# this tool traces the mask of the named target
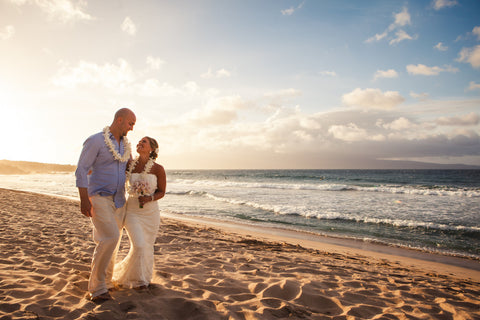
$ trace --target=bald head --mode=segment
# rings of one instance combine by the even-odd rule
[[[114,121],[118,119],[119,118],[125,118],[130,115],[136,116],[135,115],[130,109],[126,108],[121,108],[116,112],[114,117]]]
[[[114,136],[118,139],[127,135],[128,131],[133,130],[133,126],[135,125],[136,119],[134,112],[127,108],[123,108],[118,110],[115,114],[114,119],[110,128],[110,130]]]

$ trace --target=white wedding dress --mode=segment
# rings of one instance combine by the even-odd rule
[[[159,207],[156,201],[151,201],[146,203],[143,208],[139,208],[138,195],[130,194],[127,200],[125,221],[124,225],[130,240],[130,248],[126,257],[120,262],[115,265],[113,279],[115,284],[130,288],[133,287],[148,286],[152,280],[154,260],[154,244],[160,221]],[[147,183],[147,195],[151,195],[155,192],[157,185],[157,177],[153,174],[148,174],[132,173],[130,179],[130,185],[142,180]]]

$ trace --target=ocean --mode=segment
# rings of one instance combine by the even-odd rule
[[[480,170],[169,170],[167,174],[167,194],[159,203],[162,212],[202,218],[210,218],[233,222],[305,232],[333,237],[351,239],[456,256],[480,259]],[[0,188],[14,189],[78,198],[74,174],[0,175]]]

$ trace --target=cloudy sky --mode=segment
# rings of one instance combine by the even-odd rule
[[[133,144],[146,135],[156,138],[161,146],[159,161],[168,169],[193,168],[368,168],[381,159],[480,165],[480,2],[476,0],[361,1],[313,0],[154,0],[148,1],[0,0],[0,106],[2,113],[0,159],[76,164],[84,139],[111,123],[115,111],[122,107],[130,107],[137,114],[137,124],[128,137]]]

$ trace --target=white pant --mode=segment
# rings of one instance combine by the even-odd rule
[[[88,290],[94,297],[107,292],[109,288],[113,287],[112,278],[114,266],[125,215],[125,206],[121,208],[116,208],[113,200],[113,196],[97,196],[90,197],[93,207],[93,211],[91,219],[93,226],[93,236],[96,246],[93,256],[91,268],[91,273],[89,281]]]

